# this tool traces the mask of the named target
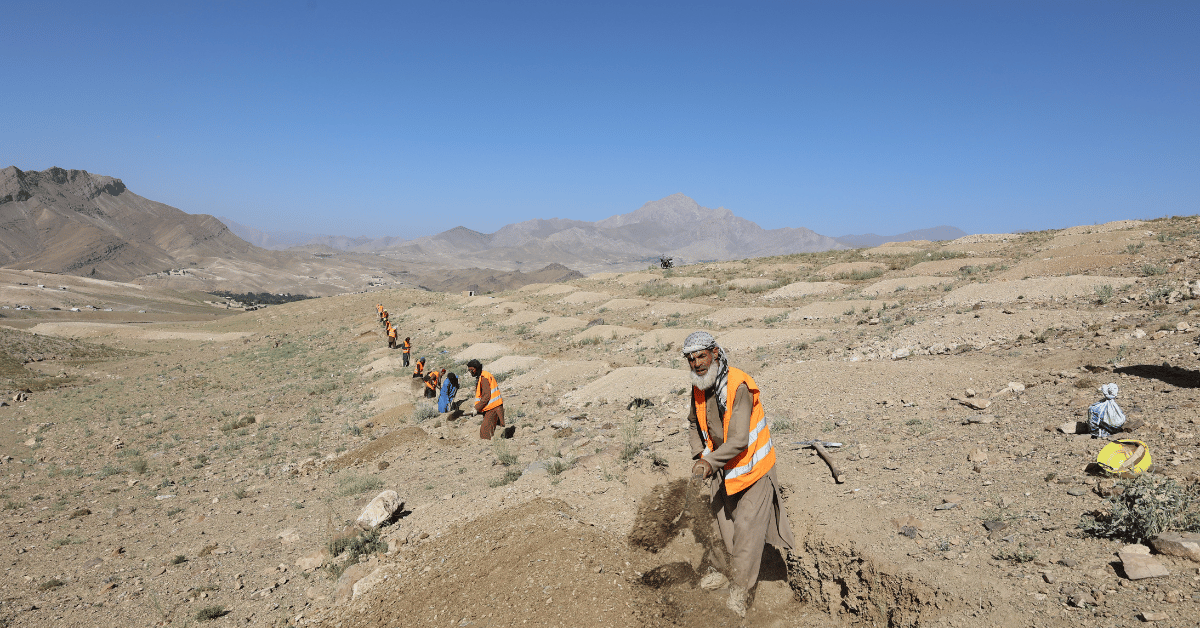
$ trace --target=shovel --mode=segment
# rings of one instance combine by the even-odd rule
[[[844,482],[844,475],[838,468],[832,460],[825,448],[827,447],[832,448],[841,447],[843,443],[821,441],[817,440],[810,440],[791,443],[793,445],[804,447],[811,447],[815,449],[820,457],[826,462],[831,471],[836,483],[840,484]]]

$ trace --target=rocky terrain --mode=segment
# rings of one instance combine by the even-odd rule
[[[1101,441],[1073,432],[1104,383],[1117,382],[1132,432],[1153,453],[1152,479],[1187,486],[1198,473],[1196,297],[1200,297],[1197,217],[1182,217],[1021,234],[986,235],[683,266],[672,270],[608,273],[472,297],[407,288],[339,295],[236,313],[152,286],[110,283],[36,288],[25,273],[6,274],[0,295],[5,405],[0,409],[0,519],[3,523],[0,623],[15,626],[105,625],[492,626],[626,625],[875,626],[1193,626],[1200,615],[1200,562],[1085,532],[1080,523],[1106,519],[1115,482],[1094,470]],[[744,621],[725,610],[723,592],[697,587],[711,539],[697,496],[686,487],[688,382],[679,343],[695,329],[708,329],[763,389],[788,513],[800,547],[768,563]],[[472,396],[463,363],[480,358],[503,388],[510,437],[481,442],[476,419],[436,412],[382,335],[374,304],[383,303],[418,357],[463,377],[459,400]],[[376,496],[392,490],[403,505],[369,534],[352,526]],[[816,453],[793,443],[813,439],[844,443],[830,454],[847,478],[839,485]],[[95,308],[47,309],[87,286]],[[30,311],[10,308],[42,298]]]

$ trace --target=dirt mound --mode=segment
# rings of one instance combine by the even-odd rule
[[[795,282],[779,288],[767,294],[764,299],[770,301],[786,299],[802,298],[806,296],[841,291],[849,286],[836,282]]]
[[[430,437],[421,427],[408,426],[375,439],[364,446],[346,453],[330,463],[328,467],[332,472],[354,466],[374,460],[393,448],[422,441]]]
[[[345,628],[395,625],[399,619],[404,626],[486,625],[491,626],[595,626],[670,625],[656,614],[655,593],[637,584],[637,576],[629,566],[635,557],[622,540],[578,519],[569,505],[557,499],[538,499],[519,506],[491,513],[399,553],[394,562],[383,567],[391,577],[374,587],[348,608],[326,618],[318,625]]]

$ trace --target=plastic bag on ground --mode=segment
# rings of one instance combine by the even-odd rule
[[[1105,399],[1089,406],[1088,419],[1089,430],[1094,438],[1107,438],[1119,431],[1126,421],[1125,415],[1115,400],[1119,392],[1118,387],[1115,383],[1109,383],[1101,386],[1100,391],[1105,397]]]

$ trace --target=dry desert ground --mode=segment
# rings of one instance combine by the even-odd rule
[[[6,406],[0,408],[0,625],[19,626],[739,626],[1129,626],[1151,620],[1162,626],[1195,626],[1200,615],[1200,561],[1151,553],[1160,575],[1136,579],[1123,549],[1132,539],[1086,531],[1080,524],[1110,513],[1115,482],[1094,469],[1102,441],[1071,432],[1105,383],[1117,383],[1132,432],[1152,452],[1151,482],[1195,487],[1197,471],[1197,312],[1200,220],[1181,217],[788,256],[609,274],[473,297],[414,290],[393,290],[319,298],[231,314],[190,295],[108,282],[36,289],[35,274],[9,274],[0,292]],[[785,556],[770,552],[745,620],[725,610],[723,592],[697,587],[712,540],[702,503],[688,487],[688,381],[680,341],[695,329],[709,330],[763,391],[788,512],[799,546]],[[427,363],[459,373],[467,399],[474,385],[462,365],[476,357],[501,380],[509,438],[479,439],[477,418],[438,413],[385,340],[374,311],[380,302]],[[382,526],[360,535],[351,526],[375,496],[390,490],[404,503]],[[847,479],[839,485],[814,451],[792,444],[811,439],[841,442],[830,454]]]

